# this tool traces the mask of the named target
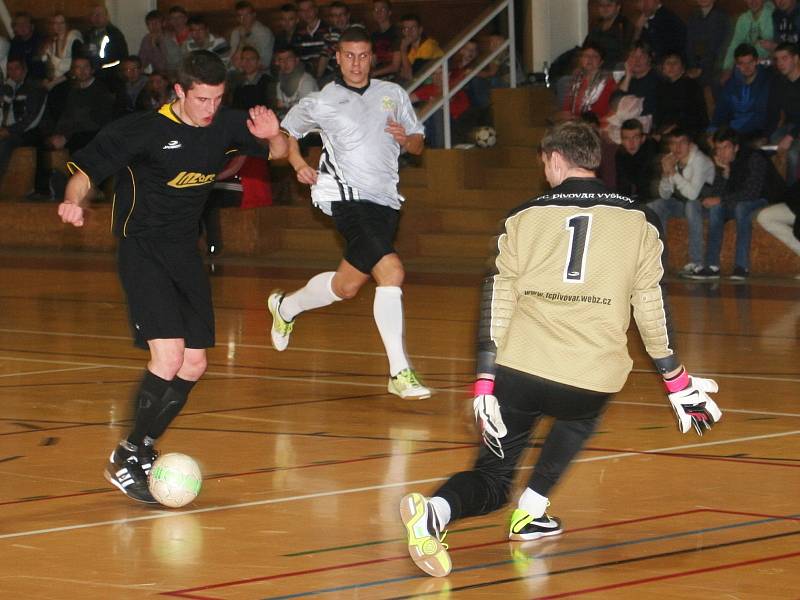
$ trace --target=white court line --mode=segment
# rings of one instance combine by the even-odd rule
[[[728,413],[736,413],[747,414],[764,415],[780,417],[800,417],[800,413],[789,413],[758,410],[725,408],[723,412]],[[613,404],[641,406],[664,407],[668,405],[665,403],[652,403],[628,401],[617,401],[615,400],[610,403]]]
[[[157,513],[138,517],[86,523],[59,527],[25,531],[0,535],[0,540],[64,532],[113,525],[122,525],[137,522],[237,509],[308,500],[415,485],[438,482],[447,479],[447,477],[432,478],[338,490],[239,503],[178,512],[168,511],[161,511]],[[800,434],[800,430],[786,432],[683,445],[642,451],[617,453],[595,457],[576,459],[573,463],[584,463],[618,459],[633,456],[640,456],[644,453],[655,453],[752,441]],[[530,465],[517,470],[528,470],[534,468]]]
[[[21,376],[36,375],[66,372],[96,369],[96,366],[83,366],[81,367],[75,367],[59,369],[55,369],[35,371],[17,372],[15,373],[1,374],[0,378],[4,378]]]

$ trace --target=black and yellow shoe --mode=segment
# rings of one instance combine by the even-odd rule
[[[434,577],[444,577],[450,573],[452,565],[448,552],[448,546],[443,541],[447,532],[440,532],[435,514],[425,497],[418,493],[412,493],[405,496],[401,501],[400,508],[401,517],[407,532],[409,554],[416,565],[424,572]]]

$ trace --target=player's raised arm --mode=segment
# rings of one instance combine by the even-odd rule
[[[88,193],[91,187],[91,182],[88,176],[82,170],[78,170],[69,178],[66,188],[63,202],[59,204],[58,210],[58,214],[64,223],[69,223],[76,227],[81,227],[84,223],[84,211],[87,206],[87,199]]]
[[[247,126],[251,134],[255,137],[268,142],[270,147],[270,156],[273,158],[283,158],[287,156],[289,148],[286,137],[280,130],[280,124],[274,112],[263,106],[255,106],[249,110],[249,117],[247,121]]]

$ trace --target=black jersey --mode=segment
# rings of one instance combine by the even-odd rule
[[[160,110],[130,115],[111,123],[100,132],[90,144],[77,153],[69,164],[71,172],[82,170],[93,182],[100,182],[113,174],[117,175],[112,217],[114,234],[121,237],[145,237],[169,240],[196,240],[199,232],[198,223],[216,176],[234,153],[240,150],[250,155],[266,154],[266,149],[249,131],[246,124],[247,112],[222,108],[208,127],[194,127],[186,124],[175,115],[170,104],[166,104]]]

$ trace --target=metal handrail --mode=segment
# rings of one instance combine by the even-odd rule
[[[443,56],[431,62],[406,88],[409,94],[426,82],[437,70],[442,69],[442,95],[438,100],[427,106],[420,116],[420,120],[424,121],[441,108],[444,125],[444,140],[445,148],[451,148],[450,100],[458,92],[497,56],[507,49],[509,54],[510,74],[510,87],[516,87],[516,58],[514,12],[514,0],[501,0],[490,7],[467,28],[446,46]],[[469,41],[498,15],[504,10],[508,12],[508,37],[498,48],[482,59],[477,66],[451,89],[449,78],[449,60]]]

